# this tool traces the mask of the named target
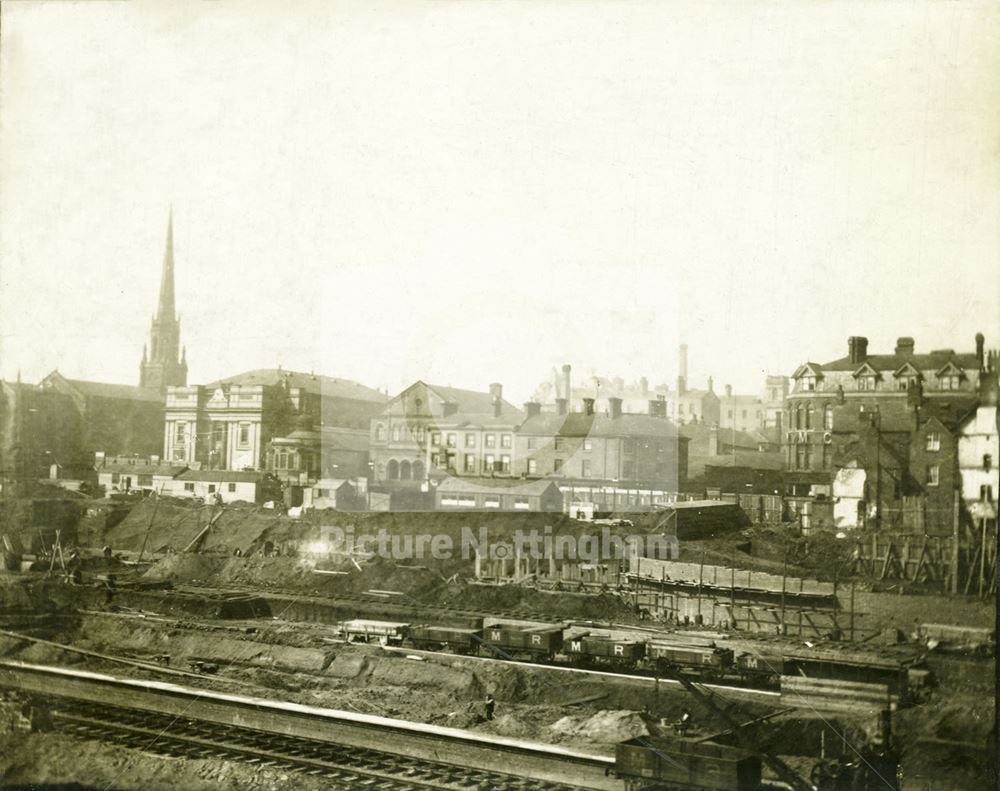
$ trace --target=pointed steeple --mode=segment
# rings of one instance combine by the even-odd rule
[[[186,355],[182,353],[179,360],[180,322],[176,311],[175,298],[172,211],[172,206],[168,216],[168,224],[157,311],[151,323],[150,344],[148,351],[144,346],[142,361],[140,365],[140,386],[154,388],[162,391],[169,386],[185,386],[187,379]]]
[[[165,254],[162,272],[158,308],[156,318],[162,321],[172,321],[176,320],[175,307],[174,274],[173,245],[172,218],[172,206],[169,212]]]

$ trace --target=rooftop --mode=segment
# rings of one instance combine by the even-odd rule
[[[272,368],[251,370],[209,383],[206,387],[212,388],[224,385],[252,386],[256,385],[272,387],[284,382],[291,388],[298,388],[310,393],[329,398],[349,399],[374,402],[383,402],[387,400],[384,394],[356,382],[347,379],[335,378],[317,374],[290,371],[279,368]]]
[[[572,412],[564,415],[552,413],[543,413],[525,420],[518,429],[519,433],[543,436],[588,437],[656,436],[660,437],[686,439],[678,433],[677,425],[665,418],[626,413],[616,418],[602,415]]]

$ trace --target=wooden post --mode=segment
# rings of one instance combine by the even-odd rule
[[[987,545],[986,546],[987,523],[986,517],[984,515],[981,520],[982,523],[981,534],[980,566],[979,571],[979,585],[978,594],[981,599],[983,597],[985,582],[985,569]]]
[[[956,596],[959,591],[959,570],[960,556],[959,549],[960,541],[959,537],[960,493],[956,489],[954,496],[952,519],[952,541],[951,574],[951,593]]]
[[[782,575],[781,606],[780,626],[781,634],[785,635],[785,598],[786,586],[787,564],[787,547],[784,552],[783,560]]]
[[[698,616],[701,616],[701,602],[702,596],[703,574],[704,557],[705,553],[703,549],[699,566],[699,581],[697,599],[698,597],[697,606],[697,612]]]
[[[855,583],[852,579],[850,593],[850,616],[849,625],[850,641],[853,643],[855,639]]]

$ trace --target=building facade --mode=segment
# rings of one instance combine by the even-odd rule
[[[383,408],[385,397],[377,391],[347,380],[278,369],[253,370],[204,386],[168,387],[166,399],[166,414],[161,437],[164,458],[172,462],[200,463],[208,469],[253,470],[265,468],[267,447],[274,438],[289,436],[304,418],[310,426],[364,429],[371,417]]]

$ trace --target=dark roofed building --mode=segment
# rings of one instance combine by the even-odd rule
[[[563,510],[563,497],[557,484],[550,480],[475,480],[456,478],[446,478],[436,488],[435,495],[436,507],[442,510],[517,511],[534,511],[559,512]]]

